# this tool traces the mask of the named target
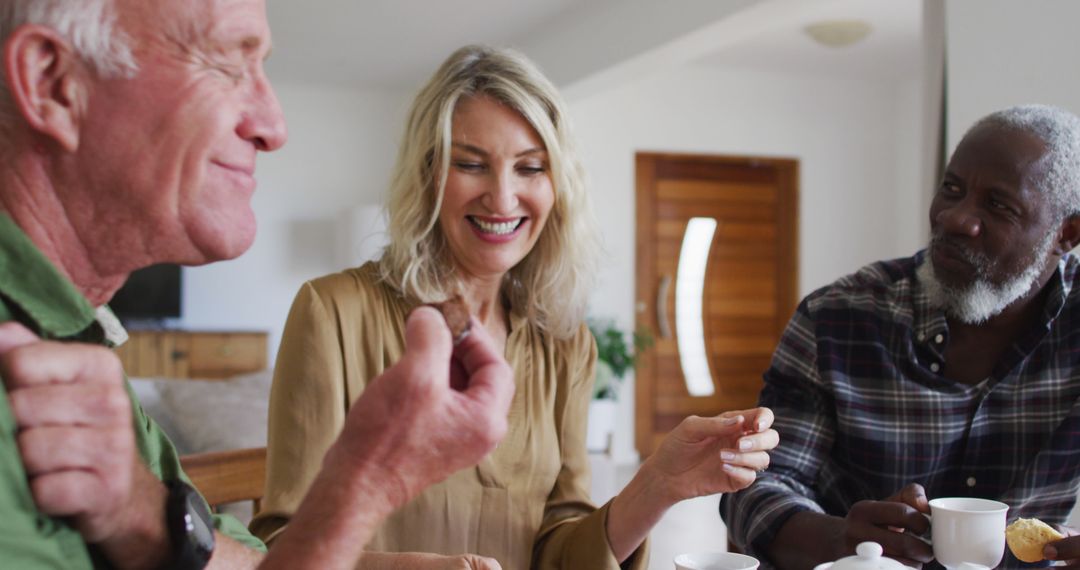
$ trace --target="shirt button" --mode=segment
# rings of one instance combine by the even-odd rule
[[[944,340],[944,336],[941,334],[939,334],[935,336],[934,342],[938,344],[941,344]]]
[[[940,368],[939,364],[935,362],[936,363],[931,363],[930,367],[931,371],[935,372],[935,373],[939,372]]]
[[[966,480],[966,485],[970,488],[971,488],[975,487],[976,483],[976,478],[974,477],[968,477]]]
[[[919,342],[924,342],[926,339],[926,334],[922,332],[918,333],[917,338]]]

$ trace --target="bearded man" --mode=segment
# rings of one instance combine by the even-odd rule
[[[928,248],[912,257],[875,263],[807,296],[790,321],[766,374],[760,405],[774,409],[781,443],[772,456],[771,467],[747,491],[725,496],[720,508],[734,543],[762,560],[762,568],[802,569],[852,554],[857,543],[870,540],[880,543],[888,556],[914,567],[936,568],[931,547],[918,537],[928,530],[928,498],[958,496],[992,498],[1010,505],[1008,517],[1037,517],[1051,524],[1064,524],[1076,500],[1080,476],[1080,267],[1070,252],[1080,240],[1080,118],[1058,108],[1023,105],[994,113],[974,124],[956,148],[930,207],[931,237]],[[1080,538],[1067,538],[1047,546],[1043,554],[1050,560],[1080,559]],[[1003,568],[1022,566],[1007,553]]]

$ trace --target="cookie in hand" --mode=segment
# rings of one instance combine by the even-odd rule
[[[1007,544],[1015,556],[1020,560],[1026,562],[1038,562],[1044,560],[1043,550],[1047,543],[1061,539],[1065,537],[1055,529],[1038,519],[1031,519],[1019,518],[1007,527],[1005,531]]]
[[[440,303],[434,303],[430,305],[439,310],[442,314],[451,332],[455,346],[462,341],[469,333],[471,326],[470,314],[468,306],[464,299],[459,293],[448,299]]]

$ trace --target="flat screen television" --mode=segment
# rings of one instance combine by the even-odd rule
[[[177,318],[181,316],[181,266],[174,264],[160,264],[147,267],[133,272],[125,283],[108,304],[114,313],[124,322],[163,320],[169,318]]]

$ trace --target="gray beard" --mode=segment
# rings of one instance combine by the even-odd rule
[[[965,251],[965,257],[976,269],[976,277],[972,283],[962,287],[951,286],[940,281],[936,275],[929,251],[933,246],[933,239],[921,264],[915,272],[932,305],[945,311],[947,315],[967,324],[979,325],[999,314],[1017,300],[1029,292],[1043,270],[1052,250],[1055,234],[1051,232],[1037,248],[1029,265],[1015,275],[1007,278],[1001,283],[994,283],[986,276],[992,267],[992,262],[984,256]]]

